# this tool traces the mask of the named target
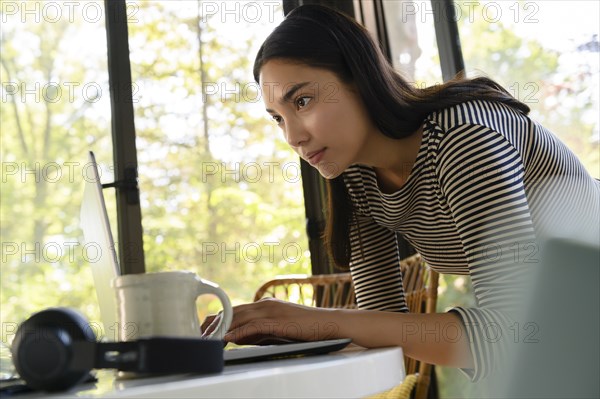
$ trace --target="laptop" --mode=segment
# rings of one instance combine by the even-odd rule
[[[114,242],[110,227],[107,211],[102,191],[102,187],[96,161],[93,152],[89,152],[86,170],[84,194],[80,214],[80,225],[82,229],[87,253],[92,272],[100,312],[101,320],[105,332],[104,336],[107,341],[115,341],[118,330],[117,325],[117,309],[116,298],[110,282],[120,274]]]
[[[91,171],[86,178],[83,200],[80,213],[81,223],[85,241],[90,253],[93,246],[98,252],[98,256],[90,262],[100,311],[101,319],[108,341],[114,341],[117,337],[110,337],[108,332],[117,330],[117,306],[115,294],[110,282],[120,274],[114,243],[102,190],[98,169],[94,154],[91,150],[88,155],[88,164],[86,170]],[[281,344],[239,347],[224,351],[224,358],[226,362],[241,362],[262,360],[292,356],[316,354],[322,354],[342,349],[350,343],[351,339],[335,339],[329,340],[302,342],[293,342]]]

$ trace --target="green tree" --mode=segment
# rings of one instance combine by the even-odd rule
[[[202,8],[186,9],[192,2],[140,2],[129,26],[145,250],[148,270],[190,269],[223,285],[235,302],[248,301],[259,284],[277,274],[308,271],[302,189],[297,175],[294,182],[286,181],[281,166],[297,164],[297,157],[287,149],[273,125],[255,109],[259,97],[252,83],[250,62],[262,37],[253,31],[275,21],[245,22],[243,40],[224,40],[220,14],[211,19],[197,12]],[[78,225],[86,151],[93,148],[102,164],[106,181],[110,181],[111,152],[105,33],[102,25],[79,20],[55,23],[23,21],[17,16],[2,16],[9,22],[2,25],[2,201],[0,209],[2,221],[1,322],[19,322],[33,312],[52,305],[76,307],[93,320],[99,317],[88,263],[81,252],[82,235]],[[102,93],[76,91],[73,100],[64,96],[57,102],[51,93],[44,98],[42,87],[51,82],[95,83]],[[62,167],[61,179],[53,168],[42,179],[22,171],[56,164]],[[39,101],[14,89],[11,84],[39,85]],[[108,191],[104,194],[114,215],[114,196]],[[66,173],[69,162],[74,162],[71,178]],[[240,169],[238,177],[223,172]],[[210,91],[217,87],[234,91]],[[211,300],[209,312],[217,305]]]
[[[133,80],[140,89],[140,99],[135,105],[142,194],[147,270],[191,269],[223,286],[235,302],[248,301],[261,282],[280,273],[308,272],[309,261],[304,253],[307,248],[303,227],[304,219],[303,199],[299,178],[294,174],[286,181],[285,171],[299,171],[296,157],[285,146],[282,140],[275,139],[276,130],[254,106],[261,100],[251,79],[252,50],[262,38],[253,33],[252,23],[240,19],[236,26],[239,31],[247,33],[243,40],[229,40],[221,35],[224,28],[220,16],[204,16],[198,10],[183,10],[164,2],[144,2],[139,10],[140,22],[130,26]],[[147,93],[164,93],[161,98]]]
[[[98,147],[100,156],[105,159],[109,125],[104,115],[107,109],[106,61],[101,59],[101,54],[72,39],[82,32],[95,39],[104,32],[79,20],[73,21],[63,20],[37,23],[33,17],[22,21],[19,14],[2,16],[1,54],[2,106],[0,113],[2,173],[2,185],[0,209],[2,250],[0,295],[2,307],[0,317],[3,323],[18,323],[31,313],[51,304],[78,307],[84,306],[84,311],[90,311],[91,284],[81,251],[81,238],[78,216],[83,186],[82,172],[85,150],[89,144]],[[3,330],[3,340],[7,331]]]

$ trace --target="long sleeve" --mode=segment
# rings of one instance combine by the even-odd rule
[[[455,127],[445,133],[439,143],[435,170],[441,192],[447,202],[465,253],[478,308],[466,308],[458,307],[451,310],[461,317],[465,325],[474,358],[474,370],[464,370],[474,381],[487,377],[505,352],[509,331],[515,322],[511,315],[519,308],[528,261],[535,262],[535,256],[530,257],[538,248],[524,183],[524,168],[520,154],[512,144],[501,134],[488,127],[474,124],[463,124]]]
[[[351,229],[351,240],[352,256],[350,265],[354,283],[358,307],[364,309],[385,311],[408,312],[402,282],[402,278],[399,265],[399,257],[397,239],[394,232],[375,223],[370,217],[358,215]]]

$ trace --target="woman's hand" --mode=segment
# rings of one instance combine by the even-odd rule
[[[237,306],[233,308],[233,320],[228,332],[224,337],[225,342],[240,344],[265,344],[264,339],[285,338],[300,341],[309,341],[342,338],[349,338],[357,345],[369,348],[401,346],[405,355],[429,363],[464,368],[473,368],[473,359],[466,330],[459,316],[451,312],[425,314],[362,310],[331,309],[308,307],[274,299],[264,299],[257,302]],[[208,316],[202,325],[203,336],[208,336],[217,326],[220,315]],[[444,332],[457,331],[455,335],[445,338]]]
[[[339,328],[334,319],[335,313],[328,309],[310,307],[299,305],[270,298],[266,298],[257,302],[235,306],[233,310],[233,320],[228,332],[224,337],[224,341],[239,344],[264,344],[277,342],[277,338],[300,341],[309,341],[339,338],[338,333]],[[208,336],[216,327],[220,318],[220,314],[207,317],[202,324],[203,336]]]

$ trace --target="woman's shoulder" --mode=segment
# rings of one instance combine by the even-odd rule
[[[373,193],[377,184],[374,173],[370,167],[358,164],[353,164],[344,171],[342,175],[347,190],[355,212],[360,215],[370,215],[369,196],[367,192]]]
[[[529,127],[532,122],[525,114],[518,110],[500,102],[481,100],[471,100],[438,110],[430,114],[425,120],[432,122],[444,131],[448,131],[461,126],[468,125],[478,125],[487,127],[501,133],[509,127],[513,128],[517,126]]]

